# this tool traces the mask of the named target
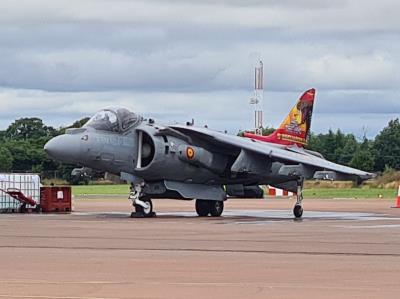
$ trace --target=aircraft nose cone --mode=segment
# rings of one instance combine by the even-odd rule
[[[59,152],[59,146],[55,139],[57,138],[52,138],[51,140],[46,143],[44,147],[44,151],[51,157],[56,156],[57,152]]]
[[[56,160],[73,163],[78,162],[79,157],[80,153],[80,141],[77,136],[67,135],[61,135],[51,139],[45,144],[44,149],[48,156]]]

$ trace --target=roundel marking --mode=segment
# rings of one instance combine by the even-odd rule
[[[192,160],[194,158],[195,154],[195,152],[193,148],[191,147],[187,147],[186,154],[188,159]]]

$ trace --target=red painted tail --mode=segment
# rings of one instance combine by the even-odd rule
[[[307,144],[309,135],[312,117],[313,107],[316,92],[315,89],[310,89],[304,93],[293,108],[277,130],[268,136],[262,136],[249,133],[245,133],[244,136],[250,138],[266,142],[284,145],[296,145],[300,147],[304,147]]]

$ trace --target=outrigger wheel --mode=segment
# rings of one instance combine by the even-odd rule
[[[295,205],[294,209],[293,210],[294,215],[296,218],[297,219],[301,218],[303,214],[303,209],[301,205]]]
[[[219,217],[222,215],[224,208],[224,203],[223,201],[205,200],[197,199],[196,202],[195,206],[197,214],[201,217],[205,217],[209,215],[209,214],[213,217]]]
[[[302,217],[303,213],[302,203],[303,199],[303,190],[304,180],[305,179],[301,178],[297,181],[297,200],[293,210],[293,213],[296,219],[300,219]]]

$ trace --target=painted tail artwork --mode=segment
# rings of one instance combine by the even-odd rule
[[[300,147],[307,145],[311,125],[314,101],[316,92],[316,89],[309,89],[300,98],[297,103],[289,113],[282,123],[279,128],[270,135],[266,136],[262,136],[251,133],[244,133],[244,137],[250,138],[266,142],[289,146],[296,145]]]

